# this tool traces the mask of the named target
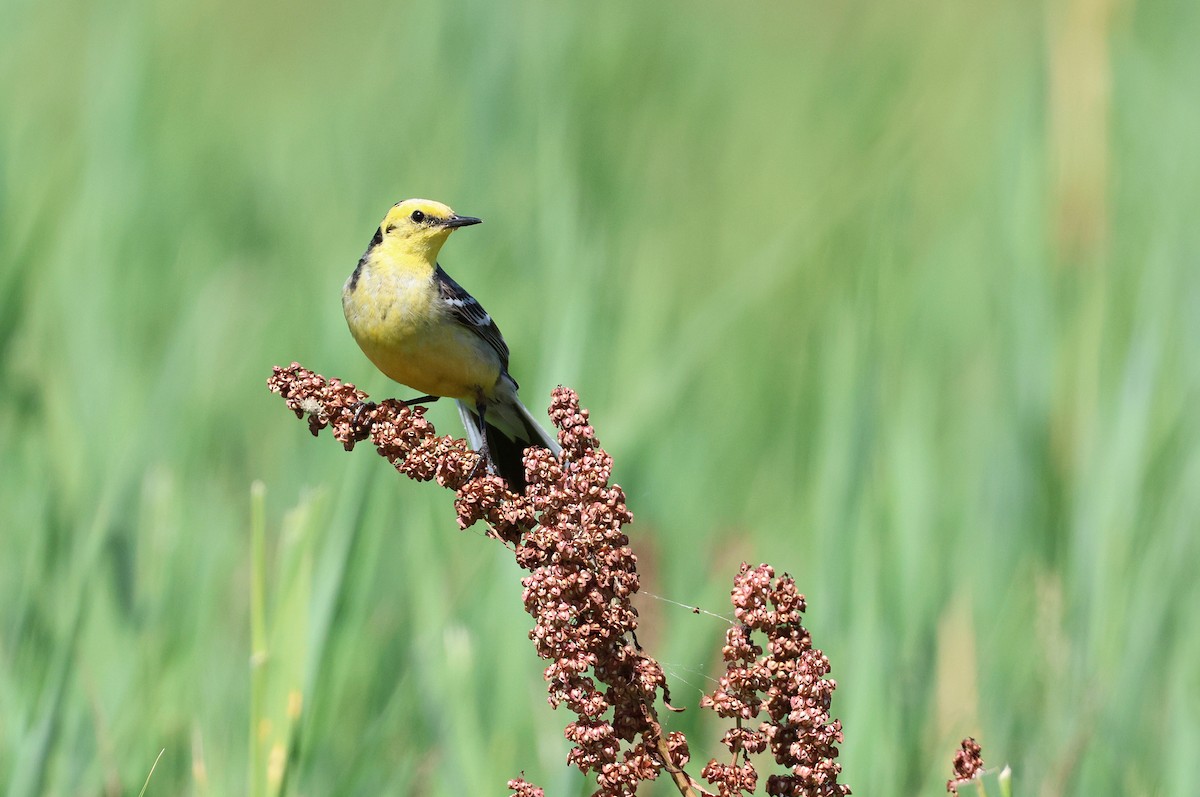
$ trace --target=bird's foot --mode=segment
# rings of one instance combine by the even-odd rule
[[[355,411],[352,421],[352,427],[358,427],[360,424],[364,415],[371,413],[378,407],[377,403],[370,401],[359,401],[354,407]]]
[[[491,461],[491,457],[488,444],[485,437],[483,443],[477,451],[479,458],[468,476],[468,481],[475,479],[480,474],[481,468],[484,475],[492,471],[490,465]]]

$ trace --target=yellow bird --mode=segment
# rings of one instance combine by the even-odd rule
[[[472,448],[483,454],[491,471],[504,478],[515,492],[525,489],[523,451],[532,444],[546,447],[558,455],[562,449],[518,399],[518,385],[508,372],[509,350],[496,324],[478,301],[449,276],[436,261],[442,247],[454,229],[482,222],[477,217],[461,216],[442,203],[423,199],[407,199],[390,208],[343,288],[343,307],[350,331],[364,353],[386,376],[425,395],[406,403],[426,403],[445,397],[455,398]]]

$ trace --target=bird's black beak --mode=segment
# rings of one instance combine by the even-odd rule
[[[453,228],[468,226],[481,223],[482,219],[466,216],[454,215],[442,222],[442,226]]]

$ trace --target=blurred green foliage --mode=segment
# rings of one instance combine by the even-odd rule
[[[428,195],[488,222],[454,237],[441,260],[500,320],[527,403],[543,406],[554,383],[580,390],[639,518],[632,531],[649,593],[722,613],[738,561],[767,561],[795,575],[810,601],[809,626],[834,663],[846,780],[860,794],[941,793],[959,738],[977,735],[989,765],[1012,764],[1017,794],[1191,794],[1200,780],[1200,240],[1200,6],[1182,0],[843,4],[447,2],[342,4],[4,0],[0,13],[0,781],[10,796],[135,793],[164,748],[146,794],[498,794],[521,769],[553,795],[587,793],[587,783],[564,766],[563,715],[548,708],[510,555],[477,532],[457,532],[446,492],[406,482],[370,453],[311,438],[263,385],[272,365],[293,361],[358,383],[376,396],[405,395],[371,368],[344,328],[338,292],[389,203]],[[694,706],[718,668],[721,621],[646,597],[644,643],[666,663],[696,761],[718,753],[719,727]],[[286,750],[286,780],[269,785],[272,744]],[[457,434],[452,407],[436,406],[430,418]],[[266,485],[257,524],[250,521],[254,480]]]

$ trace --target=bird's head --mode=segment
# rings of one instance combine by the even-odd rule
[[[394,205],[388,212],[380,225],[377,235],[380,244],[389,251],[402,256],[416,256],[434,262],[441,247],[456,228],[481,223],[480,219],[456,214],[450,207],[439,202],[423,199],[408,199]]]

